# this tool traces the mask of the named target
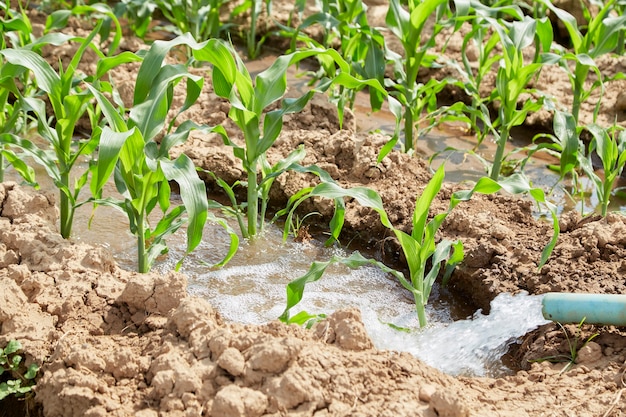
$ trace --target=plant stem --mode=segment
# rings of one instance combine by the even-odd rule
[[[417,312],[419,324],[420,328],[424,328],[427,324],[427,319],[425,311],[425,306],[424,302],[421,298],[423,297],[419,297],[416,295],[414,296],[415,300],[416,310]]]
[[[427,302],[427,299],[425,299],[424,286],[424,269],[425,265],[422,265],[419,271],[415,271],[415,272],[411,274],[411,284],[415,291],[413,292],[416,309],[417,314],[420,328],[424,328],[427,324],[427,319],[425,310],[425,306]]]
[[[407,75],[406,86],[406,90],[409,96],[406,97],[407,105],[405,109],[405,147],[404,151],[407,152],[414,149],[414,110],[412,106],[415,104],[417,91],[416,93],[417,74],[419,70],[421,59],[421,55],[415,56],[415,53],[405,47],[407,53],[406,62],[407,67],[406,71]]]
[[[143,273],[149,272],[148,258],[146,255],[145,227],[144,217],[142,213],[137,218],[137,239],[138,261],[138,272]]]
[[[407,152],[410,150],[414,149],[414,139],[413,118],[412,111],[408,106],[405,111],[405,142],[404,151]]]
[[[575,76],[574,81],[573,98],[572,111],[572,115],[577,124],[579,119],[579,112],[581,104],[581,97],[583,93],[584,81],[586,79],[589,69],[585,66],[577,62],[574,73]]]
[[[73,215],[73,209],[70,203],[70,199],[68,195],[61,188],[60,193],[60,232],[63,238],[68,239],[71,234]],[[61,174],[61,180],[62,184],[66,185],[66,191],[69,192],[69,187],[70,177],[69,172],[65,172]]]
[[[497,147],[490,175],[491,180],[497,181],[499,177],[504,155],[505,146],[508,140],[509,134],[509,127],[504,124],[501,129],[500,136],[497,142]]]
[[[260,0],[253,0],[252,3],[250,22],[250,27],[249,31],[247,35],[247,40],[248,58],[252,59],[256,58],[257,53],[256,42],[256,25],[258,17],[258,12],[260,8],[259,3]]]
[[[257,234],[258,208],[257,176],[256,167],[256,163],[248,173],[247,199],[248,207],[247,205],[248,228],[248,237],[255,237]]]

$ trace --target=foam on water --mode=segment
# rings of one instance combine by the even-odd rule
[[[363,312],[370,334],[379,349],[387,349],[408,351],[428,364],[452,375],[485,376],[493,376],[509,373],[508,369],[502,364],[501,359],[510,345],[523,335],[548,322],[543,317],[541,311],[541,296],[533,296],[523,293],[515,295],[504,293],[499,295],[492,301],[490,315],[485,315],[479,311],[470,318],[449,323],[434,322],[424,329],[417,329],[418,325],[415,314],[398,317],[394,324],[413,329],[408,333],[395,331],[388,326],[377,323],[375,311],[370,309]]]
[[[375,267],[364,267],[354,270],[341,266],[330,266],[320,281],[307,284],[302,302],[293,309],[292,314],[304,310],[312,314],[324,313],[328,314],[340,308],[355,307],[360,308],[365,325],[377,348],[409,352],[432,366],[452,375],[495,376],[510,372],[502,363],[501,358],[511,344],[528,332],[547,322],[541,315],[541,296],[501,294],[493,300],[489,316],[478,312],[466,320],[453,321],[445,304],[431,303],[426,307],[430,325],[424,329],[419,329],[414,303],[408,292],[389,276]],[[194,262],[187,262],[185,272],[190,278],[190,291],[209,300],[226,319],[242,323],[261,324],[275,319],[283,313],[286,300],[286,284],[305,273],[312,262],[325,260],[342,251],[322,247],[317,244],[274,241],[270,234],[258,242],[245,244],[232,262],[222,269],[212,270],[188,266]],[[211,251],[210,244],[205,243],[196,257]],[[390,324],[407,329],[403,331],[395,330]]]

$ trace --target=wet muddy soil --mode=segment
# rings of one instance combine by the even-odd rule
[[[57,232],[55,196],[10,183],[0,184],[0,345],[13,338],[23,343],[27,365],[35,360],[42,367],[33,401],[44,416],[442,416],[617,416],[626,413],[623,391],[626,354],[626,331],[609,326],[546,325],[526,335],[505,358],[517,373],[499,378],[450,377],[407,354],[374,349],[356,310],[339,310],[310,330],[273,322],[261,326],[243,325],[223,320],[208,301],[187,295],[185,276],[177,273],[141,275],[121,269],[105,249],[62,239]],[[624,294],[626,267],[626,219],[622,214],[583,218],[575,212],[562,214],[560,239],[545,267],[537,270],[540,255],[551,234],[550,224],[536,217],[534,202],[513,195],[479,196],[456,207],[440,231],[440,238],[462,239],[467,257],[450,278],[451,290],[488,312],[489,302],[499,293],[525,291],[534,294],[556,291]],[[302,113],[287,119],[283,134],[267,156],[275,162],[301,143],[308,152],[304,164],[316,164],[327,170],[342,186],[369,186],[380,193],[392,222],[408,231],[415,199],[432,175],[427,163],[418,158],[394,152],[378,165],[375,160],[386,137],[358,130],[359,119],[349,118],[340,131],[334,108],[319,96]],[[396,246],[373,212],[348,201],[344,237],[377,251],[381,260],[399,267],[402,262]],[[185,152],[199,165],[229,182],[242,178],[237,160],[219,138],[195,134],[179,152]],[[198,104],[183,115],[200,123],[225,124],[230,133],[237,134],[226,118],[228,106],[211,92],[209,78]],[[288,197],[315,179],[305,175],[289,173],[278,178],[271,193],[273,208],[283,207]],[[576,364],[564,371],[565,364],[541,360],[570,352],[567,335],[582,342],[597,333],[597,337],[578,352]],[[432,215],[446,209],[452,191],[468,187],[464,184],[446,184],[432,208]],[[617,97],[624,88],[611,84],[606,90],[601,116],[613,121],[616,110],[608,97]],[[555,73],[536,85],[562,97],[567,81]],[[332,204],[322,199],[302,206],[303,213],[314,209],[330,219]],[[132,86],[136,66],[115,72],[119,86]],[[7,402],[1,402],[2,412],[9,413]],[[211,192],[219,191],[207,178]]]

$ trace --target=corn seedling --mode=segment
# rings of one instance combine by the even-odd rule
[[[39,369],[38,365],[33,363],[27,368],[25,373],[21,370],[23,357],[18,353],[22,348],[21,344],[15,340],[10,340],[3,349],[0,349],[0,377],[5,373],[9,373],[9,378],[0,383],[0,401],[10,395],[21,397],[31,392],[35,384],[35,378]]]
[[[491,24],[485,17],[495,18],[504,15],[509,18],[522,19],[523,13],[518,6],[497,6],[487,7],[477,2],[458,2],[456,11],[457,21],[470,21],[472,25],[470,31],[464,36],[461,50],[466,51],[471,49],[475,51],[475,60],[470,59],[471,54],[467,53],[462,54],[462,62],[450,60],[446,63],[462,75],[454,84],[465,91],[471,101],[470,106],[464,106],[463,112],[467,114],[465,121],[469,124],[469,129],[477,135],[477,143],[474,149],[478,147],[489,133],[495,133],[491,121],[491,115],[488,107],[490,98],[481,96],[481,88],[484,78],[489,74],[502,58],[502,52],[498,50],[499,38],[493,31]]]
[[[31,94],[34,88],[30,80],[28,71],[21,67],[17,67],[5,61],[3,56],[0,65],[0,182],[4,181],[5,159],[29,182],[34,184],[34,171],[5,144],[2,138],[10,138],[12,134],[24,132],[28,126],[21,96]],[[22,47],[32,42],[32,25],[23,10],[18,11],[12,10],[7,3],[0,3],[3,15],[0,19],[0,51],[12,47]]]
[[[437,57],[428,52],[434,45],[436,36],[442,31],[445,26],[443,19],[448,11],[447,1],[443,0],[408,1],[408,10],[404,9],[400,0],[391,0],[386,19],[387,26],[400,41],[403,48],[404,56],[387,49],[386,60],[393,65],[393,79],[385,79],[385,86],[390,89],[390,95],[397,99],[403,108],[402,118],[404,122],[404,151],[412,151],[415,146],[415,128],[424,110],[432,114],[436,109],[436,94],[444,88],[447,80],[439,81],[433,78],[425,84],[417,82],[418,71],[423,67],[430,67],[435,61]],[[393,138],[381,151],[381,159],[395,146],[397,138]],[[435,20],[432,28],[425,30],[425,26],[428,20],[435,13]]]
[[[579,155],[585,155],[583,144],[579,139],[578,131],[574,117],[570,114],[556,110],[554,113],[553,125],[554,135],[538,135],[532,140],[534,141],[540,138],[549,137],[553,143],[543,143],[537,146],[537,150],[546,149],[559,158],[559,183],[568,174],[576,175],[576,169],[579,165]],[[529,156],[534,152],[530,151]]]
[[[588,156],[579,158],[581,166],[586,175],[590,178],[596,190],[601,209],[601,215],[606,217],[615,182],[620,176],[626,163],[626,130],[615,126],[611,129],[603,128],[595,124],[590,124],[585,127],[592,135],[592,140],[590,144]],[[591,160],[591,156],[594,152],[598,155],[602,163],[603,174],[596,173]]]
[[[353,268],[370,265],[374,265],[397,278],[405,289],[413,295],[420,327],[428,325],[425,308],[435,281],[444,265],[443,280],[445,284],[450,277],[456,265],[462,262],[464,255],[462,241],[453,242],[446,240],[436,241],[436,233],[447,216],[460,202],[469,200],[474,193],[491,194],[503,190],[514,194],[529,193],[536,202],[546,205],[552,214],[554,236],[544,249],[539,264],[539,268],[544,265],[556,244],[559,232],[558,218],[554,207],[545,200],[545,195],[541,189],[533,188],[523,176],[517,174],[498,182],[486,177],[478,181],[472,190],[455,192],[451,198],[448,211],[435,215],[429,222],[428,217],[431,203],[440,189],[444,178],[443,164],[436,172],[431,180],[417,200],[412,220],[412,230],[410,234],[395,228],[391,223],[384,209],[380,196],[373,190],[363,187],[346,190],[331,182],[323,182],[305,196],[301,196],[298,200],[315,196],[334,197],[336,202],[345,197],[353,198],[363,206],[371,208],[377,212],[383,225],[392,231],[401,246],[407,262],[410,276],[408,280],[401,272],[392,269],[378,261],[366,258],[356,251],[347,257],[334,256],[327,262],[314,262],[306,274],[290,282],[287,286],[287,306],[280,319],[285,322],[295,322],[301,324],[317,317],[303,311],[290,318],[290,309],[299,303],[303,296],[305,285],[320,279],[328,266],[337,263]],[[344,221],[341,214],[330,224],[336,224]]]
[[[148,272],[158,256],[167,252],[165,238],[175,232],[187,221],[187,255],[201,242],[203,228],[206,222],[208,205],[204,182],[199,178],[195,166],[184,153],[174,160],[169,157],[170,149],[186,140],[191,128],[195,128],[192,123],[182,123],[175,132],[171,132],[175,119],[169,122],[164,137],[157,143],[156,139],[166,125],[166,118],[172,103],[174,85],[186,78],[187,96],[178,114],[184,111],[196,101],[201,91],[204,79],[189,73],[183,65],[163,65],[163,59],[171,48],[184,42],[178,38],[170,42],[156,41],[146,54],[139,71],[135,87],[134,104],[127,116],[124,108],[116,109],[95,86],[88,86],[96,98],[109,125],[97,130],[94,136],[99,137],[98,159],[92,170],[91,189],[94,203],[112,206],[124,212],[129,218],[131,231],[137,238],[139,272]],[[102,189],[113,171],[116,187],[125,199],[102,198]],[[179,186],[182,205],[170,208],[170,181],[175,181]],[[153,229],[149,222],[149,216],[158,204],[163,216]],[[177,264],[177,270],[182,264],[183,258]]]
[[[584,28],[578,26],[576,18],[566,11],[555,6],[548,0],[543,0],[547,8],[557,16],[566,28],[572,43],[572,52],[567,52],[562,48],[557,48],[557,53],[546,53],[541,57],[544,63],[557,64],[567,72],[572,87],[573,101],[571,112],[578,125],[579,113],[581,104],[587,100],[595,89],[600,88],[602,94],[605,80],[594,60],[604,54],[614,52],[621,41],[623,49],[623,34],[626,29],[626,16],[622,14],[616,16],[610,14],[617,1],[612,0],[605,3],[593,18],[587,9],[588,24]],[[585,84],[591,70],[595,73],[596,78],[590,86]],[[598,98],[594,113],[594,122],[602,100]],[[615,77],[623,78],[623,74],[619,74]],[[570,65],[571,61],[574,65],[573,71]]]
[[[136,36],[142,39],[144,39],[150,28],[150,25],[152,21],[152,15],[157,8],[157,4],[153,1],[135,0],[122,0],[116,3],[113,9],[113,11],[118,18],[126,18],[131,29]]]
[[[573,341],[570,337],[569,333],[563,325],[557,322],[558,325],[561,329],[566,339],[569,351],[568,354],[562,354],[544,357],[532,360],[529,362],[542,362],[547,361],[553,363],[567,363],[561,370],[559,374],[563,374],[572,368],[576,363],[579,351],[599,335],[597,332],[586,338],[581,344],[582,327],[586,318],[583,318],[577,326],[575,333],[573,336]]]
[[[552,42],[552,28],[548,19],[536,20],[526,16],[521,20],[508,22],[487,17],[485,18],[492,26],[500,40],[503,48],[503,52],[496,78],[496,87],[493,92],[490,101],[499,101],[498,116],[494,124],[498,132],[495,138],[497,146],[490,174],[492,180],[498,180],[504,159],[505,146],[509,138],[511,129],[523,123],[528,113],[540,109],[542,105],[541,100],[528,99],[524,101],[523,105],[519,108],[520,97],[524,94],[529,94],[534,92],[526,87],[531,79],[537,76],[542,64],[536,59],[532,62],[528,63],[524,61],[523,50],[537,41],[538,48],[548,49]],[[535,58],[539,55],[536,51]]]
[[[220,16],[222,8],[226,2],[225,0],[156,0],[156,6],[170,22],[171,26],[165,28],[178,35],[189,33],[196,41],[201,42],[208,39],[220,37],[224,31],[228,29],[229,25],[221,23]],[[143,4],[139,10],[142,11],[145,6]]]
[[[260,54],[261,48],[267,36],[265,34],[261,39],[257,39],[257,25],[261,14],[263,10],[263,6],[265,3],[266,13],[267,16],[271,16],[271,0],[245,0],[234,9],[230,16],[234,17],[248,13],[250,14],[249,20],[250,25],[244,35],[242,32],[241,38],[245,40],[248,58],[251,59],[255,59]]]
[[[76,140],[75,127],[80,118],[88,114],[94,123],[94,115],[89,90],[80,86],[82,81],[98,81],[110,68],[127,61],[139,59],[131,53],[107,58],[92,41],[99,34],[102,27],[101,19],[87,38],[73,37],[57,33],[50,33],[33,43],[20,48],[11,48],[0,50],[0,54],[12,65],[31,71],[38,87],[47,97],[51,105],[55,123],[50,125],[44,100],[34,97],[21,97],[20,101],[24,104],[24,109],[33,113],[37,119],[38,132],[49,148],[40,148],[35,142],[12,135],[5,135],[2,141],[18,148],[45,168],[47,173],[53,180],[60,193],[59,203],[60,211],[60,234],[67,239],[71,234],[74,212],[79,203],[78,198],[80,191],[87,182],[88,174],[87,169],[74,181],[71,176],[74,166],[85,157],[90,157],[98,145],[97,139],[93,136],[85,140]],[[58,73],[37,53],[32,50],[45,44],[58,45],[68,41],[78,42],[79,46],[67,68],[61,68]],[[77,69],[83,55],[88,47],[101,57],[96,76],[88,77],[78,73]],[[81,6],[77,12],[84,13],[91,11],[96,17],[102,14],[117,21],[108,7],[99,6]],[[115,39],[121,38],[121,32],[117,32]]]
[[[585,150],[583,142],[579,138],[579,130],[576,125],[576,122],[571,114],[557,110],[554,110],[553,127],[554,134],[538,134],[533,138],[533,142],[541,141],[539,143],[526,147],[527,156],[521,163],[523,169],[527,161],[538,151],[545,151],[559,159],[559,166],[549,166],[550,169],[559,173],[559,178],[552,188],[552,191],[567,175],[571,175],[573,183],[573,193],[582,194],[583,190],[579,186],[579,176],[578,171],[581,166],[580,160],[585,157]],[[583,199],[581,197],[581,205],[584,205]],[[568,194],[571,193],[567,190],[563,190]],[[547,138],[549,142],[542,141]]]
[[[193,55],[197,60],[209,62],[213,65],[212,76],[215,93],[229,101],[231,105],[229,116],[241,130],[244,140],[242,147],[223,134],[225,144],[232,147],[235,156],[242,161],[243,168],[247,175],[247,198],[245,204],[245,215],[248,225],[241,231],[245,238],[254,237],[263,230],[259,225],[259,210],[264,214],[268,198],[270,182],[291,165],[280,162],[274,167],[269,166],[265,158],[266,153],[273,145],[282,130],[284,114],[300,112],[317,91],[311,90],[297,98],[284,98],[287,86],[286,73],[288,67],[306,58],[323,55],[330,56],[339,66],[341,71],[326,87],[334,83],[354,88],[366,86],[377,89],[385,94],[384,89],[376,80],[358,80],[349,75],[349,66],[335,50],[314,49],[299,51],[278,57],[269,68],[255,76],[254,81],[242,61],[229,44],[218,39],[212,39],[202,44],[188,41],[184,42],[193,49]],[[281,99],[281,107],[275,110],[267,111],[273,105]],[[295,158],[300,151],[296,150],[287,159]],[[259,170],[262,176],[259,182]]]
[[[308,47],[321,48],[335,48],[347,62],[351,64],[352,75],[360,79],[376,79],[384,85],[385,61],[385,45],[383,35],[375,28],[369,26],[366,15],[366,7],[361,0],[324,0],[319,3],[320,11],[308,17],[295,29],[283,26],[283,35],[292,37],[291,50],[296,50],[299,41]],[[335,91],[331,91],[331,101],[335,103],[341,113],[347,104],[352,109],[356,97],[357,89],[340,87]],[[311,74],[313,83],[335,75],[335,66],[332,60],[320,57],[320,66],[319,70]],[[373,111],[379,111],[385,96],[376,89],[370,89],[370,103]],[[323,28],[322,41],[318,43],[304,33],[306,29],[317,24]]]
[[[312,216],[321,215],[319,212],[310,212],[301,217],[297,215],[293,217],[289,225],[289,228],[295,240],[300,240],[298,241],[306,240],[307,236],[309,236],[308,229],[308,225],[304,225],[307,218]]]

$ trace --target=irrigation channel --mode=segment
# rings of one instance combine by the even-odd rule
[[[500,359],[512,342],[545,322],[541,314],[541,296],[501,294],[493,301],[489,315],[471,311],[462,300],[436,285],[433,290],[432,299],[427,308],[430,326],[420,331],[413,302],[408,292],[390,276],[375,267],[365,267],[355,270],[340,266],[329,267],[322,280],[308,285],[303,301],[295,308],[313,313],[329,314],[338,308],[357,307],[361,310],[365,325],[377,348],[410,352],[430,365],[452,375],[500,376],[511,372]],[[207,299],[226,319],[246,324],[260,324],[275,320],[285,308],[285,286],[291,280],[305,273],[313,261],[324,261],[342,249],[324,247],[322,243],[315,240],[300,242],[282,240],[282,230],[277,226],[268,227],[262,239],[241,244],[236,256],[222,269],[211,269],[206,265],[219,262],[229,244],[228,236],[221,227],[209,223],[205,229],[205,240],[186,260],[181,270],[189,279],[189,292]],[[128,221],[124,215],[110,208],[100,207],[88,228],[91,208],[83,207],[77,211],[73,239],[86,243],[103,246],[110,250],[121,267],[130,270],[136,269],[136,250],[135,239],[128,230]],[[173,270],[185,249],[185,234],[180,232],[168,239],[169,255],[155,266],[155,272]],[[6,179],[20,181],[15,173],[11,171]],[[393,329],[399,326],[409,331]],[[38,178],[45,180],[43,171]],[[42,181],[42,188],[47,189],[46,183]]]
[[[319,282],[307,286],[304,299],[296,308],[311,313],[330,313],[339,308],[354,306],[361,310],[365,325],[377,348],[409,352],[430,365],[452,375],[483,376],[501,376],[512,372],[501,360],[509,346],[525,334],[547,321],[541,316],[541,296],[501,294],[493,300],[489,316],[473,311],[460,299],[453,297],[445,288],[435,287],[427,310],[430,324],[427,329],[419,329],[413,303],[408,293],[391,277],[374,267],[365,267],[354,271],[340,265],[330,268]],[[243,243],[232,261],[221,269],[211,269],[206,265],[219,262],[229,244],[228,236],[221,227],[207,224],[203,244],[186,259],[182,270],[189,278],[189,292],[207,299],[226,319],[242,323],[259,324],[276,319],[285,307],[285,287],[288,282],[304,274],[314,260],[323,261],[342,249],[326,248],[318,241],[295,242],[291,239],[283,243],[282,230],[273,225],[267,229],[263,239]],[[106,246],[113,254],[120,266],[129,270],[135,269],[136,257],[135,239],[128,230],[128,220],[124,215],[110,208],[100,207],[88,228],[91,207],[84,206],[76,215],[74,239],[87,243]],[[447,179],[457,182],[478,179],[483,173],[480,163],[461,153],[447,154],[438,159],[446,161]],[[443,150],[447,146],[462,148],[466,139],[451,129],[446,131],[438,130],[421,139],[419,145],[423,152],[429,154]],[[171,254],[157,264],[155,271],[170,271],[185,251],[185,235],[180,232],[167,240]],[[546,161],[534,160],[525,169],[535,184],[550,188],[558,178],[546,168]],[[370,115],[359,114],[357,102],[357,123],[363,131],[388,126],[392,116],[381,113]],[[568,197],[555,191],[551,196],[552,202],[564,211],[570,209]],[[45,184],[46,176],[43,171],[37,174],[43,189],[53,189]],[[597,203],[592,195],[586,203],[585,210],[592,210]],[[493,150],[488,142],[480,150],[487,158]],[[16,173],[9,170],[6,179],[20,182]],[[614,209],[624,209],[626,205],[618,201]]]
[[[390,276],[375,267],[365,267],[354,270],[339,265],[328,268],[323,279],[307,286],[304,298],[294,312],[305,310],[310,313],[329,314],[338,308],[358,307],[370,336],[377,348],[409,352],[430,365],[452,375],[495,377],[513,373],[502,359],[511,344],[530,331],[547,322],[541,315],[541,296],[500,294],[492,302],[489,315],[474,310],[436,283],[427,309],[429,327],[419,330],[414,304],[408,292]],[[235,257],[222,269],[212,269],[206,265],[219,263],[228,248],[229,238],[223,228],[208,223],[203,242],[186,260],[182,269],[189,279],[188,292],[207,299],[226,319],[247,324],[259,324],[277,319],[285,307],[285,287],[291,280],[304,274],[313,261],[324,261],[343,249],[326,248],[317,240],[301,242],[282,240],[282,229],[275,225],[268,227],[262,239],[242,243]],[[125,215],[111,208],[100,207],[88,228],[92,212],[90,207],[83,205],[76,214],[73,240],[107,247],[122,268],[134,271],[137,257],[135,239],[128,230],[128,220]],[[467,136],[454,126],[445,126],[419,138],[416,152],[424,156],[440,153],[433,163],[433,169],[445,161],[446,167],[446,180],[451,182],[474,181],[484,175],[484,168],[477,159],[462,152],[444,152],[445,148],[470,149],[476,138]],[[394,122],[393,116],[385,111],[369,114],[368,97],[359,92],[354,107],[358,130],[391,132]],[[558,182],[558,176],[546,168],[550,160],[533,159],[526,165],[525,172],[535,185],[548,189]],[[157,263],[155,270],[165,272],[173,269],[185,250],[185,235],[181,231],[168,239],[169,255]],[[563,212],[574,208],[568,196],[556,189],[550,195],[550,200]],[[289,85],[297,92],[306,88],[306,79],[291,67],[288,77]],[[488,160],[493,156],[496,146],[487,139],[476,152]],[[271,64],[272,56],[250,63],[250,73],[258,72]],[[36,166],[42,190],[54,188],[43,170]],[[584,202],[583,212],[591,212],[599,204],[593,193]],[[527,138],[522,137],[507,144],[509,151],[529,143]],[[626,202],[614,198],[611,210],[626,210]],[[9,167],[5,179],[20,182],[18,175]],[[106,192],[115,193],[112,182]]]

